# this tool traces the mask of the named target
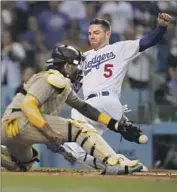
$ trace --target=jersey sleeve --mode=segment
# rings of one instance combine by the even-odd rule
[[[73,89],[68,96],[67,100],[66,101],[67,104],[73,108],[82,108],[83,102],[77,95],[75,91]]]
[[[50,85],[47,81],[46,78],[40,78],[36,80],[35,83],[32,84],[29,89],[27,93],[33,95],[37,100],[38,98],[39,103],[42,104],[50,97],[53,95],[51,94],[54,94],[56,90],[55,89],[55,88]]]
[[[83,115],[88,118],[95,121],[98,121],[98,116],[100,115],[100,111],[96,109],[96,108],[85,102],[78,97],[74,91],[72,91],[69,95],[67,99],[66,103],[72,107],[73,108],[77,110]]]
[[[122,57],[122,58],[124,61],[129,60],[135,57],[139,52],[140,45],[139,44],[139,39],[137,40],[129,40],[122,42],[122,45],[120,49],[120,53]]]

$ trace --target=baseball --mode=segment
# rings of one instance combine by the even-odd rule
[[[148,140],[148,137],[145,135],[141,135],[139,138],[139,143],[144,144],[146,144]]]

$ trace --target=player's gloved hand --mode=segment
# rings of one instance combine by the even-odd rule
[[[54,131],[50,128],[48,124],[45,124],[42,129],[42,130],[44,134],[51,142],[62,143],[63,143],[63,139],[62,135]]]
[[[115,132],[120,133],[123,138],[131,142],[135,142],[139,144],[143,144],[147,143],[148,139],[146,135],[143,135],[142,130],[130,121],[128,121],[125,119],[123,119],[119,122],[113,119],[111,119],[107,127],[111,130]]]
[[[124,139],[125,139],[131,142],[136,142],[138,144],[143,144],[147,143],[148,139],[146,135],[144,135],[142,131],[138,126],[134,124],[131,121],[124,119],[119,122],[118,131]]]

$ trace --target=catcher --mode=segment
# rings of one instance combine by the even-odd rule
[[[101,161],[105,164],[105,168],[104,172],[108,174],[120,174],[131,173],[135,171],[139,171],[142,167],[138,160],[128,161],[123,161],[98,133],[94,127],[87,123],[81,122],[75,120],[67,119],[57,116],[63,105],[66,103],[77,110],[85,116],[95,121],[97,121],[105,125],[110,129],[114,131],[119,132],[126,127],[123,121],[118,122],[80,99],[72,89],[71,84],[76,80],[79,73],[78,67],[84,59],[83,54],[72,46],[62,45],[64,46],[56,47],[52,53],[52,58],[47,61],[48,67],[43,71],[32,76],[28,82],[24,85],[20,92],[16,95],[11,103],[7,108],[2,119],[1,138],[1,144],[7,146],[2,151],[2,166],[9,170],[18,171],[29,171],[35,161],[38,161],[38,152],[31,146],[34,144],[47,144],[51,143],[60,145],[66,142],[77,142],[85,151]]]

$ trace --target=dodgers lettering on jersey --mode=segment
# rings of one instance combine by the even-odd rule
[[[92,93],[95,93],[101,91],[109,91],[115,94],[120,95],[121,87],[128,68],[128,64],[130,60],[136,56],[139,50],[139,40],[136,40],[132,41],[123,41],[115,43],[111,45],[108,45],[96,51],[92,49],[92,50],[85,52],[86,59],[83,64],[83,93],[85,98]]]
[[[115,58],[117,56],[112,52],[107,52],[109,53],[105,53],[98,55],[96,55],[89,61],[86,60],[84,64],[84,70],[83,68],[84,75],[86,75],[94,68],[99,69],[101,64],[103,64],[108,61]]]

